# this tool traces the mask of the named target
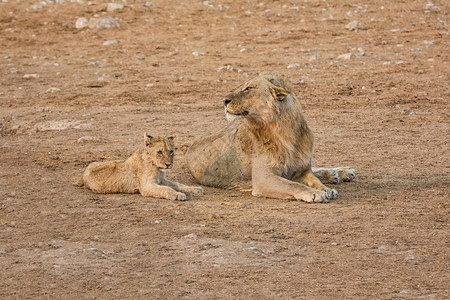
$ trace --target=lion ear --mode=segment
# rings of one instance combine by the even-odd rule
[[[282,88],[272,84],[270,88],[272,94],[275,100],[281,101],[285,99],[289,94],[290,93],[286,90]]]
[[[145,145],[148,146],[152,143],[153,137],[147,133],[145,131],[144,136]]]

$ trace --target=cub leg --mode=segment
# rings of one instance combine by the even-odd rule
[[[165,198],[165,199],[182,201],[186,200],[186,196],[184,193],[178,192],[175,190],[167,186],[162,186],[155,183],[147,183],[140,187],[140,192],[143,196],[148,197]]]
[[[177,191],[185,193],[199,194],[203,194],[204,192],[203,188],[202,187],[192,186],[188,186],[178,182],[166,180],[165,178],[161,178],[160,183],[161,181],[161,184],[169,187]]]
[[[312,171],[316,177],[318,177],[322,182],[329,183],[337,184],[342,182],[346,182],[353,181],[356,175],[356,173],[354,169],[349,167],[338,167],[336,168],[312,168]]]

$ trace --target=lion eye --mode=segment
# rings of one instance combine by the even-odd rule
[[[249,87],[245,87],[242,91],[242,92],[246,93],[244,92],[249,92],[251,88],[252,87],[247,86]]]
[[[172,150],[168,153],[171,155],[175,154],[174,153],[174,151]]]
[[[156,153],[159,155],[163,155],[163,152],[161,150]]]

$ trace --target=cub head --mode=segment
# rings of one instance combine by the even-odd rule
[[[254,78],[240,86],[225,97],[224,102],[226,116],[229,121],[237,117],[245,118],[248,122],[258,124],[266,124],[277,119],[286,104],[290,100],[290,88],[287,87],[282,77],[274,74],[259,76]]]
[[[144,135],[145,147],[142,156],[144,161],[155,164],[159,169],[171,169],[173,165],[174,149],[174,142],[176,137],[172,136],[163,138],[153,137],[146,133]]]

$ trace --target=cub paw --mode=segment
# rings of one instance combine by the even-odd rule
[[[356,171],[352,168],[348,167],[343,167],[341,168],[337,168],[336,171],[341,179],[342,181],[347,182],[353,181],[356,175]]]
[[[185,194],[180,192],[176,192],[174,193],[169,195],[169,198],[170,200],[185,201],[187,198]]]
[[[204,193],[204,189],[201,187],[189,187],[185,189],[185,191],[191,193],[195,195],[203,194]]]

